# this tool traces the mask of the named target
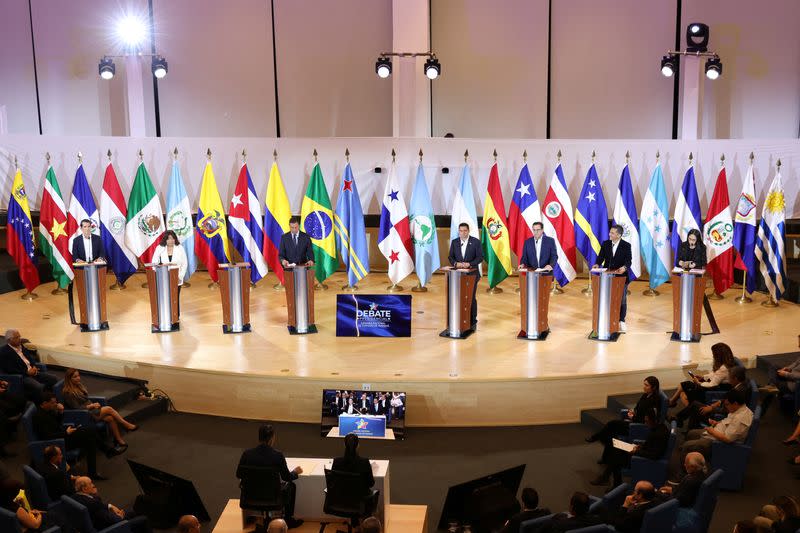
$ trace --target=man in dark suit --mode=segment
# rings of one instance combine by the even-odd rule
[[[538,508],[539,498],[538,492],[534,488],[526,487],[522,491],[521,497],[522,503],[522,510],[518,513],[512,516],[506,523],[500,533],[519,533],[521,524],[526,521],[545,516],[550,514],[549,509]]]
[[[533,236],[525,241],[522,256],[519,258],[520,262],[520,267],[526,267],[532,270],[541,269],[552,271],[557,261],[557,251],[555,240],[551,237],[544,235],[543,224],[540,222],[533,222],[532,229]]]
[[[686,455],[684,462],[684,467],[687,473],[681,480],[677,486],[673,488],[671,485],[666,485],[659,490],[663,495],[677,499],[679,503],[680,507],[693,507],[699,492],[701,486],[708,476],[705,458],[698,452],[691,452]]]
[[[380,405],[380,400],[377,394],[373,398],[373,403],[370,410],[370,415],[377,416],[384,414],[383,410]]]
[[[558,533],[590,526],[602,523],[602,519],[599,515],[589,514],[589,509],[591,502],[587,493],[581,492],[575,492],[572,496],[570,500],[569,512],[556,514],[538,528],[536,533]]]
[[[470,274],[476,277],[472,298],[471,321],[471,328],[475,329],[477,322],[477,305],[476,296],[478,281],[480,277],[480,273],[478,269],[483,260],[483,255],[482,246],[480,240],[469,235],[470,230],[469,225],[465,223],[460,223],[458,230],[458,237],[451,241],[448,257],[449,262],[452,267],[465,269],[467,268],[476,269]]]
[[[264,424],[259,429],[259,439],[261,443],[256,447],[245,450],[242,454],[239,463],[239,467],[246,466],[251,466],[271,468],[277,470],[280,474],[285,505],[283,513],[290,528],[296,528],[303,524],[303,520],[294,518],[294,512],[296,492],[296,488],[293,482],[303,471],[299,465],[290,472],[283,453],[273,447],[275,443],[275,430],[272,424]],[[242,479],[241,471],[237,467],[237,478]]]
[[[312,245],[310,237],[299,229],[300,223],[299,217],[293,216],[290,220],[290,232],[282,235],[279,247],[279,258],[283,267],[286,268],[291,264],[309,266],[313,266],[314,260]]]
[[[632,251],[630,243],[622,239],[624,228],[620,225],[614,224],[609,231],[609,239],[603,242],[595,264],[591,268],[605,268],[610,271],[619,274],[627,273],[631,266],[632,262]],[[620,331],[626,332],[627,294],[627,288],[630,278],[627,276],[620,309]]]
[[[658,496],[651,482],[647,481],[640,481],[636,483],[633,493],[627,496],[624,502],[611,521],[615,529],[621,533],[639,533],[643,522],[645,513],[663,501]]]
[[[103,245],[102,240],[99,236],[92,233],[92,221],[88,219],[83,219],[80,224],[81,236],[77,237],[73,240],[71,252],[74,262],[82,262],[89,263],[100,260],[104,262],[106,257]]]
[[[134,513],[121,509],[111,503],[106,503],[99,497],[97,488],[89,477],[79,477],[75,482],[75,493],[70,497],[87,508],[93,526],[98,532],[126,519],[131,531],[135,533],[150,533],[151,530],[145,516],[137,517]]]
[[[55,376],[39,371],[35,364],[39,362],[39,358],[35,352],[23,346],[21,336],[18,330],[8,329],[5,335],[6,344],[0,350],[0,372],[7,374],[19,375],[23,377],[25,397],[37,404],[43,390],[51,390],[58,380]]]
[[[48,445],[44,451],[44,461],[36,466],[36,470],[44,479],[50,499],[54,501],[59,500],[62,495],[71,495],[75,492],[74,487],[74,483],[77,477],[71,475],[61,468],[63,460],[63,454],[61,448],[55,445]]]

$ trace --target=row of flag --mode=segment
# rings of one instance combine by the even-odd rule
[[[271,166],[263,212],[246,163],[242,165],[226,215],[209,158],[204,168],[196,222],[192,222],[191,207],[177,160],[173,163],[164,215],[158,194],[143,162],[139,164],[127,205],[111,162],[106,167],[98,210],[81,163],[78,167],[68,208],[64,201],[52,165],[47,168],[40,209],[39,247],[48,259],[60,288],[72,280],[71,244],[80,234],[80,219],[93,220],[93,231],[102,237],[109,265],[121,285],[137,270],[138,261],[149,262],[165,230],[173,230],[185,248],[189,262],[185,280],[192,276],[200,259],[216,282],[218,265],[232,261],[231,247],[251,266],[251,281],[256,284],[271,268],[282,283],[285,275],[277,255],[281,236],[288,231],[292,212],[277,164]],[[745,270],[747,292],[755,290],[756,261],[773,298],[779,301],[784,291],[785,200],[779,169],[767,194],[760,225],[756,227],[755,183],[751,163],[732,217],[724,165],[720,169],[706,219],[702,220],[693,164],[687,169],[669,228],[669,207],[661,165],[656,163],[640,212],[636,206],[628,163],[621,171],[612,220],[624,228],[623,238],[631,242],[633,255],[630,279],[640,278],[642,261],[648,270],[651,289],[668,281],[679,246],[693,228],[702,232],[708,255],[707,269],[719,294],[733,285],[733,268]],[[560,161],[557,165],[541,206],[526,162],[522,168],[506,213],[496,161],[490,170],[482,222],[479,230],[469,165],[465,164],[452,202],[450,238],[456,239],[459,224],[468,223],[471,235],[481,239],[491,288],[512,274],[512,251],[518,258],[535,222],[543,223],[545,234],[555,239],[558,253],[555,275],[561,287],[576,278],[577,252],[594,265],[602,242],[607,238],[609,219],[603,189],[594,162],[588,170],[574,211]],[[318,162],[314,165],[301,207],[301,227],[311,238],[316,266],[316,279],[323,282],[344,263],[350,285],[355,285],[369,273],[369,260],[363,212],[353,172],[348,159],[334,210]],[[422,287],[441,265],[433,209],[422,163],[418,167],[411,200],[408,209],[397,179],[397,171],[393,161],[382,196],[378,248],[387,261],[389,278],[395,285],[415,271]],[[22,280],[30,293],[39,283],[35,262],[33,227],[21,173],[17,168],[9,204],[9,250],[19,266]]]

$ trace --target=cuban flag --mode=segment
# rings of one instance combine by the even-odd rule
[[[397,284],[414,270],[414,253],[407,210],[402,193],[396,182],[396,170],[393,162],[390,168],[389,175],[382,199],[382,203],[378,242],[378,247],[389,263],[388,268],[388,275],[393,284]]]
[[[264,242],[264,233],[262,225],[263,215],[246,163],[241,168],[236,186],[230,205],[228,219],[230,238],[233,245],[245,262],[249,262],[251,267],[251,281],[254,285],[267,274],[267,266],[262,253],[262,249]]]
[[[657,163],[652,175],[648,189],[644,199],[640,217],[640,225],[639,230],[642,254],[649,273],[649,286],[653,290],[668,280],[673,265],[670,256],[670,247],[668,243],[669,227],[667,217],[669,206],[665,190],[663,173],[660,163]]]
[[[542,221],[540,206],[528,167],[527,162],[522,168],[513,193],[508,215],[508,223],[511,249],[519,260],[522,254],[525,241],[532,237],[532,223]]]
[[[100,199],[100,233],[107,256],[106,260],[116,277],[119,284],[123,285],[130,276],[137,271],[138,259],[125,245],[125,232],[127,217],[127,208],[125,199],[120,187],[118,180],[111,163],[106,167]]]
[[[760,264],[760,270],[768,290],[775,301],[779,301],[785,291],[785,205],[785,196],[780,172],[778,170],[766,196],[762,211],[762,216],[758,231],[755,251],[755,255]]]
[[[733,245],[738,253],[734,267],[746,271],[745,279],[746,291],[751,294],[756,288],[756,257],[755,253],[756,237],[756,203],[753,164],[751,164],[748,169],[739,198],[737,202],[734,220],[734,230]]]
[[[80,164],[76,172],[72,193],[67,216],[67,233],[69,236],[69,249],[71,252],[74,239],[81,235],[80,226],[81,220],[89,219],[92,222],[92,234],[100,235],[100,223],[98,210],[86,177],[82,164]]]
[[[689,231],[693,229],[701,230],[702,222],[699,200],[697,192],[695,179],[694,166],[690,165],[684,177],[683,183],[677,199],[674,214],[671,239],[671,244],[675,261],[673,266],[677,266],[677,256],[678,248],[682,242],[686,241]]]
[[[558,259],[554,271],[556,280],[563,287],[576,277],[576,245],[574,228],[573,209],[568,193],[561,163],[559,163],[554,172],[551,183],[544,200],[543,219],[544,233],[555,239],[558,255]]]
[[[628,271],[630,280],[633,281],[641,276],[641,262],[638,211],[636,205],[632,187],[631,177],[628,163],[623,168],[618,188],[613,215],[613,219],[614,223],[622,226],[624,230],[622,238],[631,244],[632,258],[632,262],[631,267]]]

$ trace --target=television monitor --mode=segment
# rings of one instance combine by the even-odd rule
[[[321,436],[331,436],[331,430],[337,427],[337,435],[341,416],[356,415],[364,415],[364,417],[384,417],[387,435],[390,429],[396,439],[403,439],[405,434],[406,402],[406,392],[385,390],[370,391],[347,389],[324,389],[322,394],[321,415]]]

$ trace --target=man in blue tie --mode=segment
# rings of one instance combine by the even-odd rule
[[[531,270],[542,269],[548,271],[552,271],[557,261],[557,251],[555,241],[552,237],[545,236],[542,222],[533,222],[532,229],[533,236],[525,241],[523,249],[523,253],[520,259],[520,267],[525,267]]]
[[[289,221],[290,231],[282,236],[279,247],[279,258],[284,269],[291,265],[313,266],[314,262],[314,258],[311,239],[305,232],[300,231],[300,217],[293,216]]]

